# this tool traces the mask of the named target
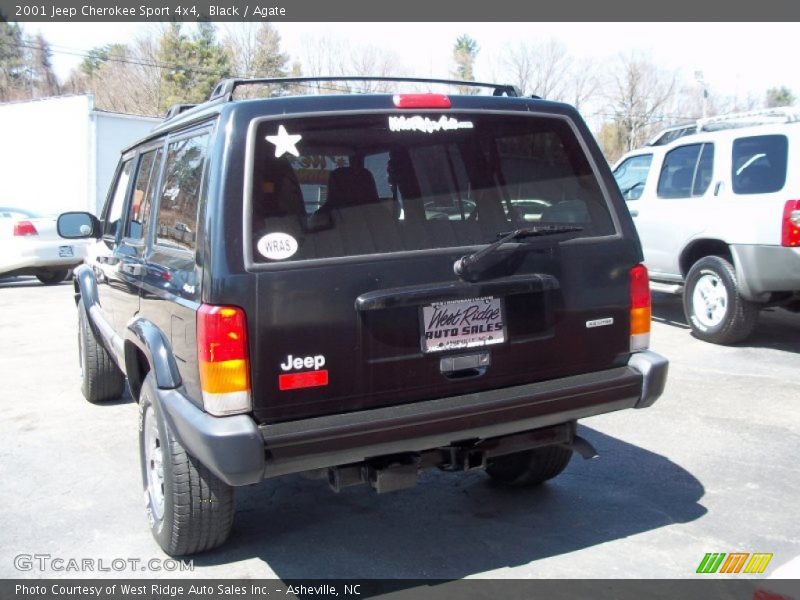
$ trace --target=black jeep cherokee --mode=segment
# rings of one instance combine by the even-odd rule
[[[457,82],[490,90],[490,95],[447,95],[430,93],[289,95],[300,86],[319,85],[321,81],[293,80],[225,80],[202,106],[175,108],[160,127],[123,154],[100,220],[87,213],[65,213],[58,221],[62,237],[98,237],[92,257],[75,272],[83,394],[93,403],[119,397],[126,381],[140,408],[140,456],[148,519],[157,542],[171,556],[195,553],[223,544],[234,520],[233,488],[298,471],[325,478],[335,490],[365,482],[381,493],[413,485],[422,469],[481,470],[508,485],[536,485],[561,473],[574,450],[591,457],[594,449],[576,435],[576,419],[626,408],[649,407],[663,391],[668,361],[649,351],[650,311],[648,280],[634,226],[607,165],[582,119],[571,106],[518,96],[513,87]],[[274,97],[232,100],[237,86],[275,85]],[[418,87],[443,83],[416,79]]]

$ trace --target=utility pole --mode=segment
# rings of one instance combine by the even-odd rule
[[[708,93],[703,71],[698,70],[694,73],[696,82],[701,85],[702,89],[702,118],[704,119],[707,117]]]

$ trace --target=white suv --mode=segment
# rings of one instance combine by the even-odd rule
[[[694,127],[682,129],[682,137],[660,136],[648,146],[625,154],[614,167],[614,175],[637,226],[654,290],[682,293],[685,314],[696,336],[709,342],[727,344],[745,340],[755,326],[760,308],[779,305],[800,311],[800,114],[786,109],[740,114],[701,120]]]

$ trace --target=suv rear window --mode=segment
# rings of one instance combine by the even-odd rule
[[[609,209],[587,157],[567,122],[559,118],[454,113],[450,114],[378,115],[271,120],[260,123],[255,133],[252,178],[252,227],[255,261],[269,262],[257,244],[271,234],[288,234],[297,240],[297,251],[291,255],[292,260],[335,257],[477,245],[494,241],[498,233],[537,224],[574,224],[583,228],[582,236],[612,235],[615,231]]]
[[[777,192],[784,187],[786,175],[788,142],[786,136],[780,135],[765,135],[739,138],[733,141],[732,160],[732,185],[734,193],[741,194],[752,194]]]

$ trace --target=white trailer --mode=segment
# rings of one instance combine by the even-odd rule
[[[99,214],[122,149],[151,131],[163,119],[102,111],[95,108],[93,96],[88,94],[58,97],[29,101],[0,104],[0,206],[19,207],[42,213],[58,213],[70,210],[85,210]]]

